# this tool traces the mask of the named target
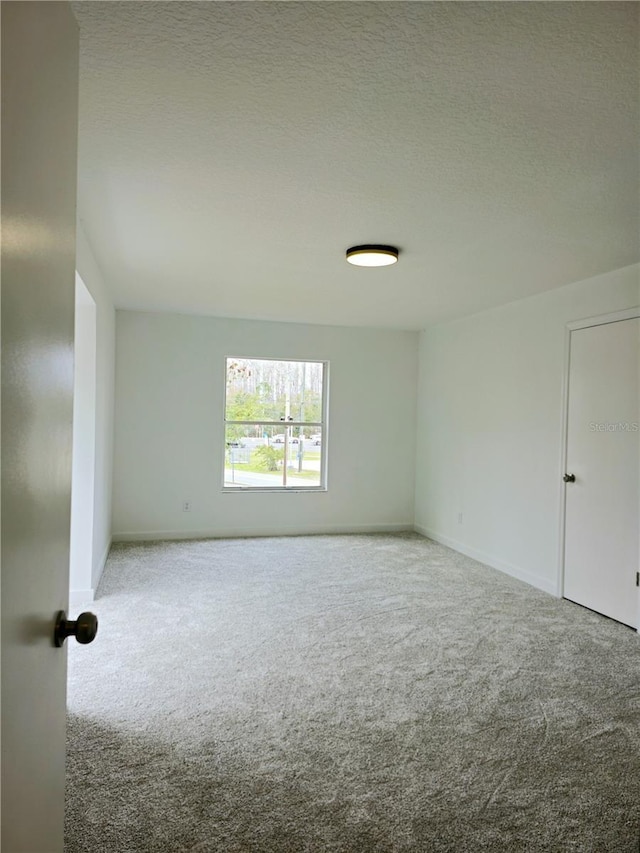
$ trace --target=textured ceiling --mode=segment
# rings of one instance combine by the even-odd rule
[[[83,224],[119,307],[291,321],[414,328],[481,310],[638,261],[639,4],[634,2],[475,3],[437,2],[80,2],[73,5],[81,33],[79,209]],[[363,271],[344,262],[345,249],[362,241],[396,244],[402,253],[396,266]]]

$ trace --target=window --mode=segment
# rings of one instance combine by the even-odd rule
[[[276,360],[227,357],[226,365],[224,490],[255,489],[323,490],[326,486],[326,445],[327,363],[315,361]]]

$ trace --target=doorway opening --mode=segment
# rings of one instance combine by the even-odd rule
[[[96,337],[97,317],[96,304],[80,276],[76,272],[75,297],[74,377],[72,478],[70,548],[70,607],[74,608],[79,605],[93,600],[95,591],[93,587],[93,540],[96,414]]]

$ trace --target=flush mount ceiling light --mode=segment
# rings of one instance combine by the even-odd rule
[[[349,248],[346,253],[346,260],[351,264],[366,267],[375,267],[391,265],[397,262],[398,258],[398,249],[394,247],[385,245],[360,245]]]

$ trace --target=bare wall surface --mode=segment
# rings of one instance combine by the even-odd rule
[[[115,538],[209,535],[245,535],[409,529],[413,526],[417,354],[418,334],[413,332],[290,324],[117,311],[116,409],[113,530]],[[223,444],[224,358],[234,356],[328,360],[330,364],[328,436],[328,492],[315,493],[222,493]],[[189,500],[192,511],[182,512],[182,503]]]
[[[433,327],[420,334],[419,389],[416,479],[416,527],[419,531],[550,592],[557,590],[561,483],[562,402],[565,361],[565,326],[570,321],[630,308],[640,303],[640,267],[636,265],[448,324]]]
[[[91,570],[91,589],[95,592],[106,560],[111,542],[112,512],[114,403],[115,337],[115,311],[110,291],[97,264],[80,222],[77,229],[77,269],[85,285],[96,303],[96,395],[95,476],[93,531],[93,556]]]
[[[69,602],[72,610],[77,603],[93,599],[92,577],[93,573],[93,547],[95,499],[96,379],[96,334],[97,316],[96,303],[76,272],[75,322],[74,327],[74,378],[72,479],[70,557],[70,595]]]

